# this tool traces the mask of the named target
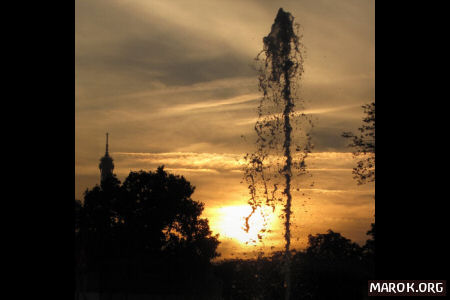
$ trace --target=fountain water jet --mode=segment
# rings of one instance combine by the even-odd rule
[[[294,114],[294,107],[299,106],[303,109],[296,96],[296,88],[303,72],[303,64],[302,45],[295,29],[299,27],[293,23],[294,19],[292,15],[280,8],[268,36],[263,38],[264,48],[257,56],[257,60],[260,64],[259,73],[259,89],[264,93],[258,107],[258,119],[255,125],[257,151],[245,155],[244,178],[248,185],[250,196],[249,203],[253,210],[245,221],[246,230],[249,231],[249,220],[258,207],[264,205],[271,206],[274,212],[277,203],[284,203],[283,216],[284,220],[285,258],[284,273],[285,300],[290,298],[291,275],[290,268],[291,254],[290,250],[291,240],[291,219],[293,172],[297,171],[299,176],[306,173],[305,159],[311,150],[311,138],[307,129],[312,127],[311,119],[304,114]]]

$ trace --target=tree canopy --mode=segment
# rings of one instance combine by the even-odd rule
[[[207,219],[200,217],[205,205],[190,198],[196,189],[184,177],[167,173],[161,165],[155,172],[148,171],[131,172],[122,184],[114,175],[102,181],[101,185],[85,192],[83,204],[75,202],[77,247],[79,260],[85,259],[90,272],[99,272],[108,269],[107,273],[111,274],[111,269],[133,269],[132,273],[140,277],[157,276],[161,279],[165,276],[181,276],[197,270],[204,270],[212,258],[218,256],[216,250],[219,243],[217,236],[212,236]],[[129,279],[134,282],[139,282],[139,278]],[[154,285],[146,281],[143,285]]]
[[[330,229],[326,234],[308,235],[308,247],[305,253],[311,256],[319,258],[336,259],[344,259],[357,256],[361,254],[361,247],[357,244],[344,237],[339,233],[334,232]]]
[[[344,132],[342,136],[351,140],[349,147],[354,149],[353,153],[355,157],[361,157],[357,164],[353,169],[354,179],[357,179],[358,184],[362,184],[375,181],[375,101],[362,106],[366,115],[363,119],[363,123],[359,129],[359,134],[355,134],[351,132]]]

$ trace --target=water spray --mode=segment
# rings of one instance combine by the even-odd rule
[[[259,206],[265,205],[272,207],[273,211],[278,203],[283,203],[284,207],[283,212],[285,233],[284,237],[285,241],[284,254],[285,258],[284,275],[285,299],[290,299],[291,275],[290,269],[291,255],[290,249],[291,241],[292,188],[293,172],[297,171],[299,175],[306,172],[305,160],[311,149],[311,141],[307,128],[313,126],[309,117],[303,114],[294,114],[294,106],[303,108],[296,96],[296,88],[303,72],[303,62],[302,47],[293,16],[289,13],[280,8],[268,36],[263,38],[264,49],[258,55],[256,59],[260,64],[259,73],[259,88],[263,95],[258,107],[258,118],[254,128],[257,135],[257,150],[245,156],[244,178],[248,184],[250,196],[249,203],[252,208],[252,212],[246,219],[246,230],[249,230],[249,219]]]

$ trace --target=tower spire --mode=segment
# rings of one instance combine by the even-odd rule
[[[101,182],[102,182],[107,178],[113,176],[113,173],[114,165],[112,157],[110,157],[108,152],[109,150],[109,143],[108,139],[109,137],[109,133],[106,133],[106,150],[105,154],[100,160],[99,168],[101,173]]]
[[[109,133],[107,131],[106,136],[106,154],[108,154],[108,137]]]

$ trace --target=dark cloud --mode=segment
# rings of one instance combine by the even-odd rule
[[[349,151],[348,145],[349,143],[348,139],[342,137],[342,131],[348,131],[346,127],[340,126],[338,127],[318,127],[314,128],[312,132],[314,147],[314,151],[321,152],[325,152],[329,151],[334,152],[345,151]]]

